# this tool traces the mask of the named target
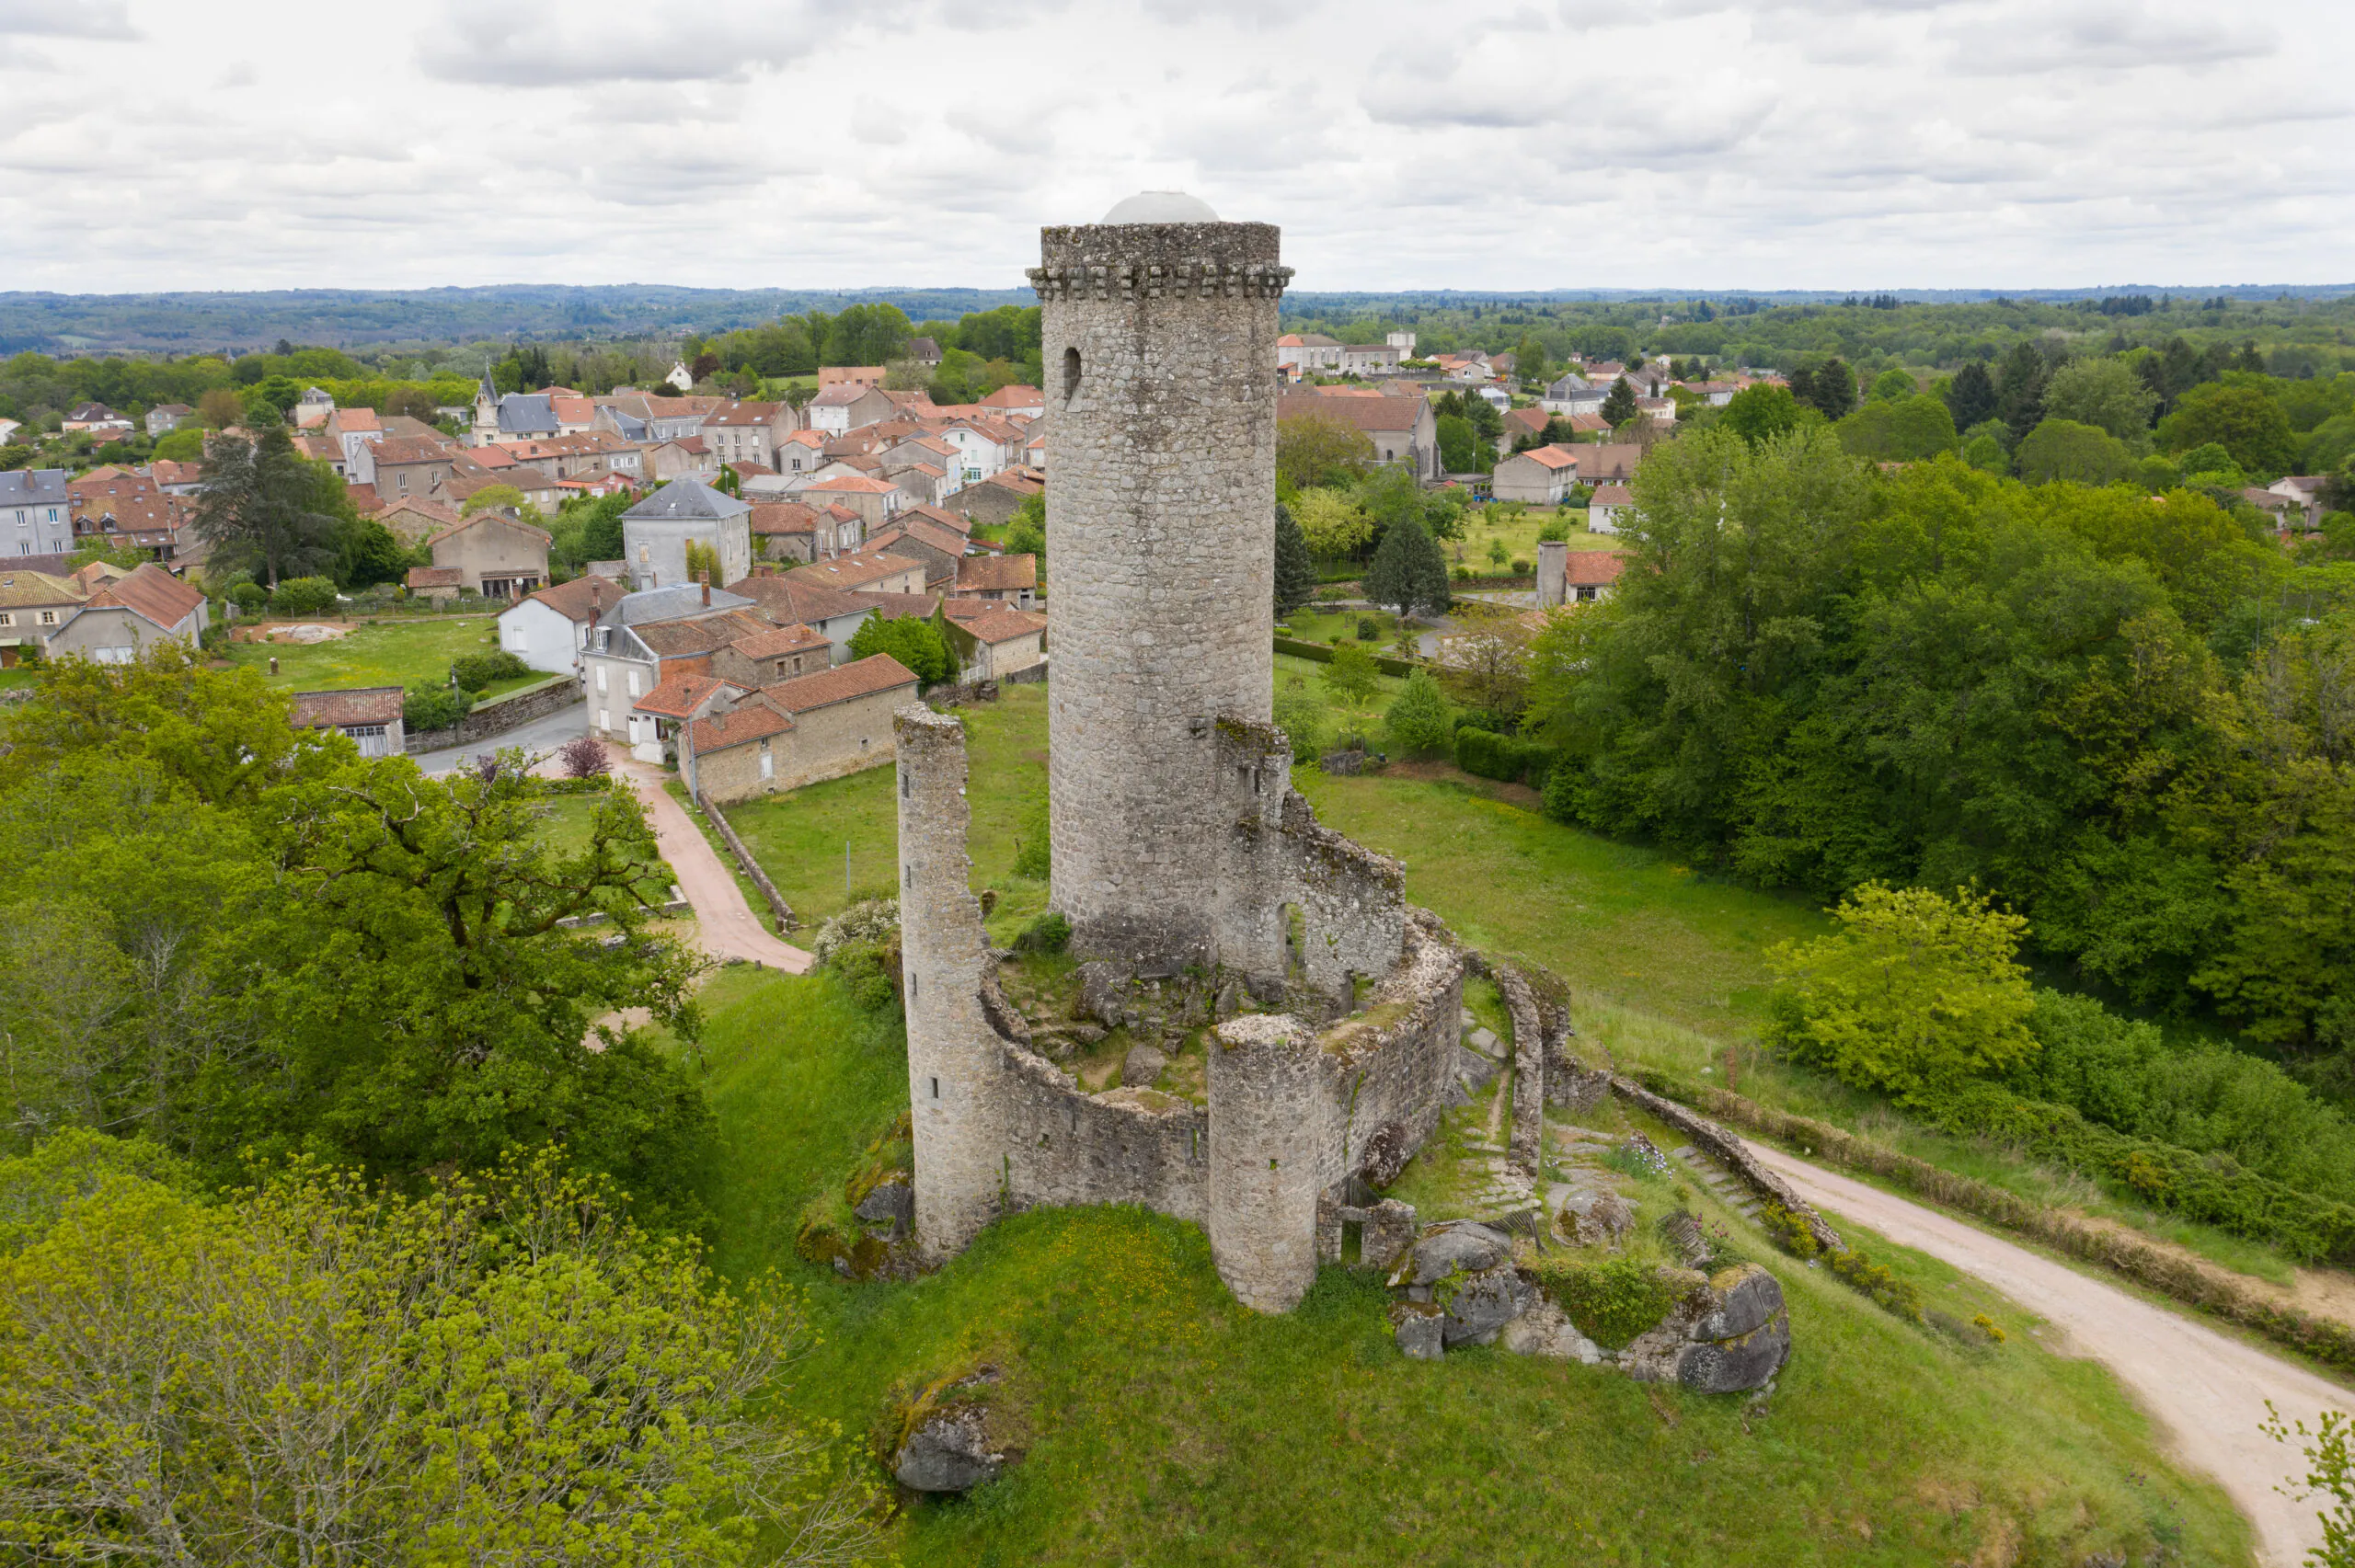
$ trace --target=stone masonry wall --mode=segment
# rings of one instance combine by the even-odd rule
[[[1223,837],[1214,722],[1223,715],[1265,723],[1271,704],[1275,382],[1271,370],[1282,281],[1277,229],[1259,223],[1105,225],[1047,229],[1032,281],[1042,300],[1048,456],[1048,603],[1054,672],[1050,699],[1050,788],[1053,905],[1074,922],[1076,950],[1163,974],[1213,958],[1219,856],[1204,852]]]
[[[1063,1070],[1018,1045],[1004,1047],[1007,1190],[1018,1207],[1127,1202],[1197,1223],[1204,1221],[1210,1147],[1207,1113],[1189,1101],[1149,1089],[1120,1088],[1091,1095],[1082,1091]]]
[[[922,1255],[935,1262],[958,1253],[998,1213],[1005,1155],[1004,1039],[990,1021],[982,1002],[990,962],[979,902],[970,889],[968,766],[965,732],[957,719],[912,703],[895,715],[903,989],[911,1090],[916,1237]]]

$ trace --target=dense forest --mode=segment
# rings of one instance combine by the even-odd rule
[[[1560,623],[1542,642],[1528,724],[1567,758],[1546,779],[1546,808],[1563,820],[1652,838],[1747,880],[1830,898],[1870,880],[1949,888],[1975,883],[2026,915],[2035,946],[2085,982],[2138,1007],[2220,1015],[2253,1042],[2291,1054],[2343,1093],[2355,1071],[2355,564],[2280,550],[2257,523],[2193,491],[2016,482],[1947,456],[1887,470],[1856,462],[1829,427],[1805,421],[1779,432],[1699,431],[1657,450],[1639,471],[1629,542],[1639,559],[1608,604]]]

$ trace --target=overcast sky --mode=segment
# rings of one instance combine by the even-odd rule
[[[2355,5],[2347,0],[1551,0],[1551,4],[1124,0],[1074,3],[761,0],[409,0],[384,5],[230,0],[0,0],[0,290],[99,291],[638,281],[730,287],[1018,286],[1042,223],[1088,221],[1135,189],[1189,189],[1228,216],[1280,223],[1298,288],[1878,288],[2345,281],[2355,278]]]

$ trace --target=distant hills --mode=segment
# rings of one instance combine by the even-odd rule
[[[833,314],[854,304],[889,302],[917,321],[955,318],[967,313],[1035,302],[1028,289],[894,288],[846,291],[694,289],[659,285],[515,285],[398,291],[311,290],[120,294],[0,292],[0,353],[154,352],[181,354],[268,349],[280,340],[342,348],[409,343],[438,345],[489,340],[631,338],[729,330],[813,309]],[[1763,304],[1832,303],[1871,292],[1905,303],[1956,303],[2005,298],[2052,302],[2123,293],[2250,299],[2332,297],[2355,292],[2355,285],[2120,285],[2084,289],[1807,291],[1628,290],[1304,292],[1286,297],[1286,315],[1372,315],[1388,308],[1520,303],[1745,300]]]
[[[729,330],[813,309],[834,314],[853,304],[886,302],[899,305],[913,320],[948,319],[1008,303],[1035,303],[1030,290],[885,288],[861,291],[719,290],[649,285],[593,286],[504,285],[407,291],[298,290],[125,294],[0,293],[0,355],[30,350],[56,353],[140,351],[181,354],[268,349],[279,341],[342,348],[385,344],[634,338]]]

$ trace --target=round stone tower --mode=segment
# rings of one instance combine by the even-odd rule
[[[1214,958],[1212,927],[1228,810],[1217,778],[1219,719],[1268,720],[1270,708],[1277,305],[1291,269],[1281,267],[1276,226],[1220,222],[1204,202],[1178,193],[1150,192],[1120,202],[1100,224],[1042,230],[1042,266],[1028,274],[1042,302],[1048,462],[1047,556],[1051,658],[1050,779],[1053,903],[1074,924],[1075,949],[1153,975]]]

